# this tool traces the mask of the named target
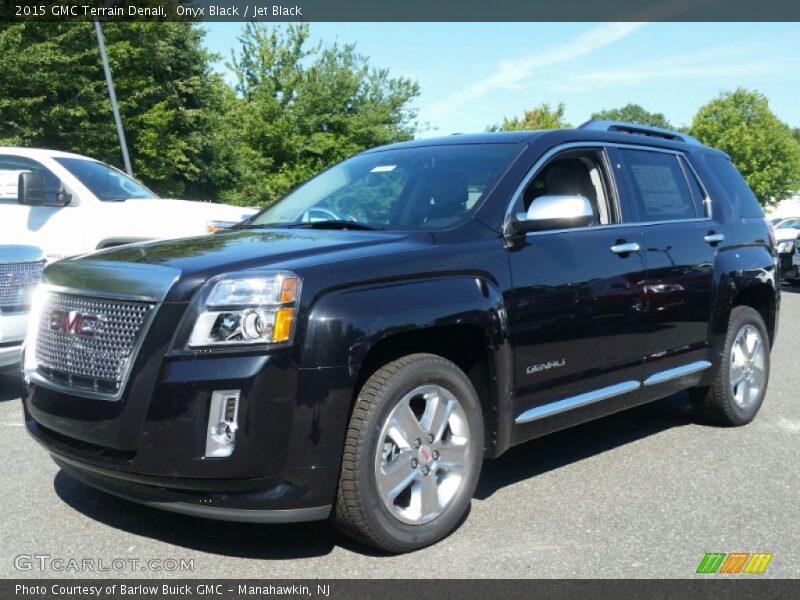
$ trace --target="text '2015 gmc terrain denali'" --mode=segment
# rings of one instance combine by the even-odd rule
[[[466,513],[483,461],[532,438],[687,389],[701,409],[721,423],[741,426],[754,418],[765,396],[780,301],[774,244],[760,206],[726,155],[679,133],[608,122],[592,122],[574,130],[464,135],[405,143],[369,150],[329,169],[233,230],[199,238],[138,244],[52,264],[44,272],[24,353],[25,413],[28,430],[69,474],[107,492],[160,508],[219,519],[266,522],[332,519],[346,532],[377,547],[400,552],[420,548],[446,536]]]

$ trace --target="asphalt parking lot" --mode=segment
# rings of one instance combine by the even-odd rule
[[[800,577],[800,395],[800,374],[797,345],[800,334],[800,288],[784,288],[779,337],[772,355],[772,375],[765,404],[755,422],[733,430],[705,425],[695,419],[684,394],[519,446],[496,461],[487,462],[467,521],[445,542],[411,555],[389,557],[350,541],[326,523],[271,526],[213,522],[157,511],[98,492],[62,473],[25,431],[16,383],[10,376],[0,376],[0,505],[0,577],[91,577],[97,574],[15,569],[15,556],[46,555],[68,559],[193,559],[194,571],[179,573],[125,569],[100,574],[115,577],[193,576],[206,578],[333,577],[427,577],[691,577],[706,552],[769,552],[775,555],[764,574],[743,577]]]

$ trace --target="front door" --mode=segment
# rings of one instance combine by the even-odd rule
[[[524,193],[524,210],[541,195],[583,195],[596,206],[595,223],[584,227],[529,233],[509,250],[513,288],[506,300],[511,339],[515,353],[515,413],[517,425],[546,421],[558,415],[616,398],[634,401],[640,384],[645,341],[645,329],[643,296],[644,260],[639,248],[643,243],[641,226],[620,224],[615,191],[604,149],[568,150],[556,155],[539,170]]]

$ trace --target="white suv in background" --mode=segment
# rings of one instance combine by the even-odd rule
[[[117,169],[85,156],[52,150],[0,147],[0,239],[4,243],[34,245],[42,248],[49,260],[85,253],[112,246],[139,241],[200,235],[240,221],[254,213],[254,209],[214,203],[160,198],[147,188]]]
[[[42,251],[36,247],[0,245],[0,372],[19,363],[22,344],[26,333],[28,312],[31,304],[31,292],[38,282],[46,262]]]

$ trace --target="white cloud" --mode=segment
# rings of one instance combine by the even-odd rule
[[[531,76],[535,70],[571,60],[587,54],[617,41],[627,36],[645,23],[606,23],[581,34],[561,45],[539,51],[535,54],[501,62],[490,76],[473,82],[467,86],[453,93],[446,99],[431,106],[429,113],[436,115],[445,115],[457,107],[472,102],[494,91],[519,89],[524,86],[523,82]]]
[[[550,91],[565,92],[583,92],[612,87],[626,86],[630,87],[643,85],[652,82],[683,80],[700,80],[759,75],[778,70],[782,66],[772,62],[752,60],[752,56],[757,56],[756,52],[742,54],[741,47],[719,47],[696,53],[677,55],[655,60],[650,59],[632,63],[627,62],[617,67],[592,70],[580,73],[571,73],[555,80],[543,82],[543,86]]]

